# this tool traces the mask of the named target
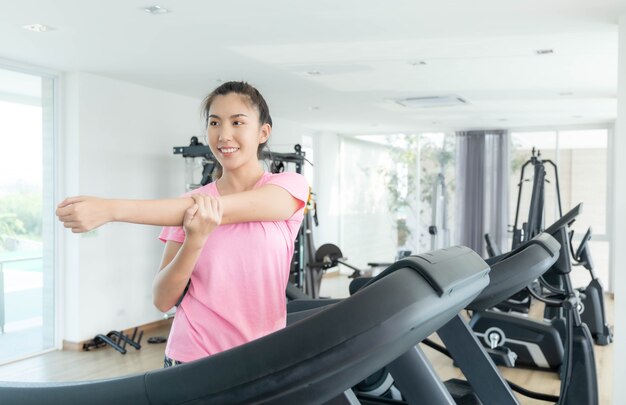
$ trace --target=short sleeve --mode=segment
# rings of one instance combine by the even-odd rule
[[[177,242],[179,243],[183,243],[185,239],[185,233],[182,226],[171,226],[167,227],[163,227],[159,236],[159,239],[164,242],[171,241]]]
[[[309,186],[307,180],[303,175],[293,172],[286,172],[272,175],[265,184],[270,184],[279,186],[287,191],[295,198],[303,203],[302,208],[307,204],[309,196]]]

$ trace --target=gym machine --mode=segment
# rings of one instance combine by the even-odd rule
[[[566,352],[562,382],[559,396],[532,392],[503,379],[490,357],[464,320],[458,316],[436,332],[445,345],[445,349],[428,340],[422,342],[451,357],[463,373],[467,381],[459,380],[441,381],[419,346],[414,348],[363,381],[356,386],[357,398],[364,404],[518,404],[512,390],[526,396],[563,405],[598,405],[598,395],[592,344],[586,326],[577,318],[575,293],[570,289],[567,297],[561,300],[553,299],[552,304],[562,306],[566,314]],[[490,283],[483,291],[466,309],[476,313],[485,311],[554,267],[561,269],[559,265],[566,246],[561,244],[563,230],[571,216],[566,219],[491,264]],[[438,256],[427,257],[430,264],[443,260]],[[499,335],[489,335],[491,343],[498,343]],[[502,349],[496,346],[495,351]]]
[[[558,261],[539,279],[541,295],[535,288],[527,288],[528,293],[536,299],[545,303],[547,311],[557,314],[546,322],[537,321],[524,317],[487,310],[475,312],[470,321],[470,325],[485,347],[493,348],[506,348],[516,354],[515,364],[527,367],[548,369],[560,372],[562,391],[561,396],[564,403],[597,404],[597,382],[593,346],[593,339],[588,327],[582,320],[580,310],[581,301],[580,292],[573,288],[569,275],[571,267],[569,228],[583,208],[580,203],[543,232],[554,237],[560,245]],[[512,366],[506,362],[499,361],[497,356],[491,356],[502,365]],[[563,387],[569,388],[563,393]]]
[[[311,311],[281,330],[218,354],[170,368],[160,369],[123,377],[96,381],[32,383],[14,382],[0,382],[0,397],[4,403],[16,405],[45,404],[52,405],[72,403],[107,404],[213,404],[359,404],[350,387],[376,370],[393,361],[458,314],[460,310],[475,298],[488,283],[488,267],[474,252],[465,252],[465,256],[455,262],[443,261],[431,265],[419,260],[405,260],[353,296]]]
[[[531,158],[523,164],[521,171],[513,232],[512,250],[542,231],[545,222],[543,217],[545,194],[545,183],[548,183],[546,165],[550,166],[553,177],[559,217],[563,217],[562,210],[558,170],[557,165],[550,160],[541,158],[541,153],[533,148]],[[593,263],[588,243],[591,238],[591,227],[585,234],[578,248],[574,251],[572,243],[573,231],[570,231],[568,244],[570,248],[567,253],[573,260],[573,265],[585,267],[589,271],[591,278],[590,283],[585,287],[577,289],[582,299],[578,308],[582,319],[587,325],[597,345],[606,345],[612,342],[612,330],[606,321],[604,305],[604,290],[593,269]],[[533,169],[532,191],[528,216],[526,223],[520,224],[520,209],[523,186],[526,181],[524,176],[525,171],[530,165]],[[527,313],[530,306],[530,296],[524,292],[519,292],[497,307],[501,310]],[[549,321],[559,316],[560,312],[551,307],[547,307],[543,317]],[[550,273],[545,276],[549,283],[559,283],[558,278]],[[539,286],[535,284],[534,292],[539,292]],[[486,234],[488,249],[490,245]]]

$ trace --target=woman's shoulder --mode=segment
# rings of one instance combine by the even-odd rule
[[[263,182],[258,185],[274,185],[279,186],[285,189],[294,196],[299,199],[306,202],[308,199],[310,188],[307,180],[303,175],[293,172],[284,172],[280,173],[268,173],[264,174]]]
[[[308,182],[305,177],[301,174],[294,172],[287,172],[275,173],[265,172],[263,177],[261,181],[259,182],[259,186],[267,184],[283,185],[287,186],[288,185],[293,187],[302,188],[307,188],[307,191],[309,186]]]

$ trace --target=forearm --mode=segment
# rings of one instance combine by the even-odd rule
[[[182,295],[194,269],[196,263],[202,249],[202,245],[187,243],[183,243],[173,260],[158,273],[153,282],[153,301],[155,306],[163,312],[166,312],[174,306]]]
[[[110,208],[110,215],[111,221],[163,226],[177,226],[182,225],[184,214],[186,209],[193,205],[194,201],[190,198],[176,198],[172,199],[148,200],[108,200]]]

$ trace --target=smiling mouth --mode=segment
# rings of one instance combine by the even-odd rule
[[[227,147],[229,148],[219,148],[220,152],[223,154],[230,154],[235,152],[239,150],[239,148],[231,147]]]

